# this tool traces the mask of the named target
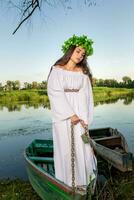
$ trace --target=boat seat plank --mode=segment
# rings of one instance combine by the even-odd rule
[[[95,141],[99,141],[110,140],[120,138],[122,138],[118,135],[112,135],[114,136],[110,136],[101,138],[95,139]]]
[[[38,143],[33,146],[36,148],[53,148],[53,145],[51,145],[43,143],[41,144],[42,143]]]
[[[43,157],[33,156],[29,156],[29,158],[33,161],[41,163],[51,163],[51,165],[54,161],[55,160],[51,157]]]
[[[113,147],[120,146],[121,147],[122,146],[121,141],[121,137],[119,136],[109,136],[111,137],[107,137],[95,139],[95,143],[96,142],[107,147]]]

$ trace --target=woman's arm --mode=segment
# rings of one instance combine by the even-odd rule
[[[93,93],[91,83],[89,78],[86,74],[84,77],[84,81],[83,86],[80,90],[79,93],[80,96],[79,97],[80,103],[79,101],[80,107],[80,116],[79,116],[81,120],[84,120],[80,122],[82,123],[82,124],[86,126],[91,125],[92,121],[93,121],[94,107]]]
[[[58,122],[62,120],[64,120],[70,118],[75,115],[75,113],[73,109],[69,103],[64,92],[63,83],[62,75],[60,70],[56,70],[54,69],[52,70],[47,83],[47,88],[48,96],[50,101],[50,105],[52,113],[52,121],[54,122]]]

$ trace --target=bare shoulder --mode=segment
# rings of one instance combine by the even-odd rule
[[[58,68],[63,68],[63,66],[59,65],[53,65]]]
[[[76,67],[74,71],[75,72],[83,72],[82,68],[80,67]],[[65,66],[59,65],[55,65],[56,68],[60,68],[61,69],[66,70]]]

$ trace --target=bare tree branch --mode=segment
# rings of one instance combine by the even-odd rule
[[[40,8],[39,5],[39,1],[37,0],[33,1],[32,1],[30,5],[25,9],[22,15],[22,18],[24,16],[27,11],[29,11],[29,10],[32,6],[32,11],[29,13],[28,14],[19,24],[15,30],[14,30],[13,34],[17,33],[16,32],[23,23],[29,18],[30,18],[30,17],[33,13],[37,7]]]
[[[16,28],[13,32],[12,34],[14,35],[23,23],[27,21],[32,16],[35,11],[35,10],[39,9],[40,12],[41,10],[42,6],[43,8],[43,3],[45,3],[49,6],[53,7],[59,5],[61,5],[65,11],[66,9],[71,10],[72,8],[72,0],[21,0],[17,1],[19,2],[17,6],[16,1],[17,0],[8,0],[8,5],[12,5],[13,7],[18,9],[20,12],[20,22]],[[80,0],[82,3],[89,7],[92,6],[96,6],[96,0]],[[3,0],[4,3],[6,1],[4,0]],[[2,0],[0,0],[1,1],[2,3]],[[76,2],[78,3],[77,0]]]

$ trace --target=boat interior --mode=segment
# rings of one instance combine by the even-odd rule
[[[44,169],[46,171],[53,176],[54,176],[55,172],[54,168],[53,151],[53,141],[51,140],[43,140],[38,139],[34,140],[28,148],[27,147],[26,153],[32,162]],[[90,133],[91,138],[95,140],[95,142],[110,149],[117,151],[122,154],[125,154],[126,152],[125,145],[124,141],[122,137],[117,130],[118,129],[113,129],[109,127],[108,128],[94,129],[89,130],[89,135]]]
[[[93,129],[89,130],[89,134],[91,137],[91,138],[95,140],[95,142],[110,149],[117,151],[121,153],[126,153],[127,149],[126,147],[127,147],[125,143],[125,139],[124,139],[123,135],[121,135],[117,129],[113,129],[113,128],[108,127],[106,128]]]
[[[54,168],[53,151],[53,141],[51,140],[41,140],[38,139],[34,140],[28,148],[27,147],[26,153],[28,156],[30,160],[43,169],[53,176],[54,176],[55,172]]]

